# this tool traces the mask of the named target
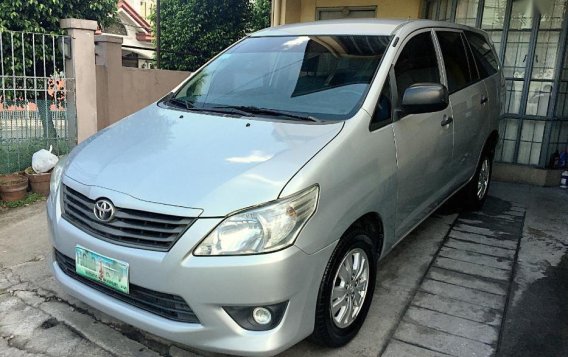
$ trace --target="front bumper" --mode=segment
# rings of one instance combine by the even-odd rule
[[[90,305],[125,322],[175,342],[210,351],[243,355],[271,355],[281,352],[311,334],[314,324],[314,314],[317,295],[323,271],[334,248],[333,244],[310,256],[295,246],[276,252],[264,255],[225,257],[196,257],[190,254],[194,246],[222,219],[199,218],[177,242],[169,252],[158,252],[120,246],[92,237],[62,218],[57,197],[48,201],[48,223],[53,246],[64,255],[74,258],[76,244],[104,255],[130,263],[130,282],[145,288],[182,297],[197,316],[199,323],[188,323],[173,321],[130,305],[84,284],[64,273],[54,260],[51,264],[54,275],[67,292]],[[228,315],[222,306],[259,306],[280,303],[286,301],[288,305],[280,324],[270,331],[251,331],[243,329]]]

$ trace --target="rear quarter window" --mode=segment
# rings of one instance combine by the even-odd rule
[[[498,71],[498,61],[492,47],[482,35],[471,31],[466,31],[465,35],[469,44],[476,62],[481,78],[485,78],[494,74]]]

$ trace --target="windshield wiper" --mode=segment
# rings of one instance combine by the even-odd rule
[[[171,98],[167,102],[190,111],[197,111],[218,113],[225,114],[234,114],[244,116],[257,115],[261,115],[263,114],[273,116],[280,116],[299,120],[315,122],[321,122],[321,120],[309,115],[302,115],[273,109],[250,106],[221,106],[199,107],[195,107],[193,102],[191,101],[178,98]]]
[[[166,102],[190,111],[203,112],[209,112],[225,114],[235,114],[239,115],[244,116],[250,115],[250,112],[238,109],[237,107],[224,106],[202,107],[195,107],[194,102],[178,98],[171,98]]]
[[[173,97],[174,98],[168,99],[166,103],[172,104],[185,109],[189,110],[193,109],[193,104],[191,101]]]
[[[240,112],[246,114],[264,114],[274,116],[280,116],[294,119],[299,120],[315,122],[321,122],[321,120],[312,116],[306,115],[297,114],[279,110],[266,108],[262,108],[253,106],[216,106],[208,108],[218,110],[228,109]]]

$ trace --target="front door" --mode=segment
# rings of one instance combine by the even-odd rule
[[[396,144],[398,166],[397,237],[400,238],[411,230],[445,198],[451,186],[449,182],[452,175],[451,167],[453,155],[453,124],[442,125],[443,121],[452,115],[451,106],[441,111],[429,113],[404,115],[402,112],[393,124]],[[404,43],[401,51],[395,63],[394,69],[398,106],[406,88],[415,83],[441,83],[440,70],[431,31],[427,30],[414,35]]]

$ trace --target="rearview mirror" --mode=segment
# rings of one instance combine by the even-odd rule
[[[416,83],[406,89],[403,95],[401,108],[405,114],[411,114],[426,113],[440,111],[447,108],[449,101],[447,88],[443,85],[435,83]]]

